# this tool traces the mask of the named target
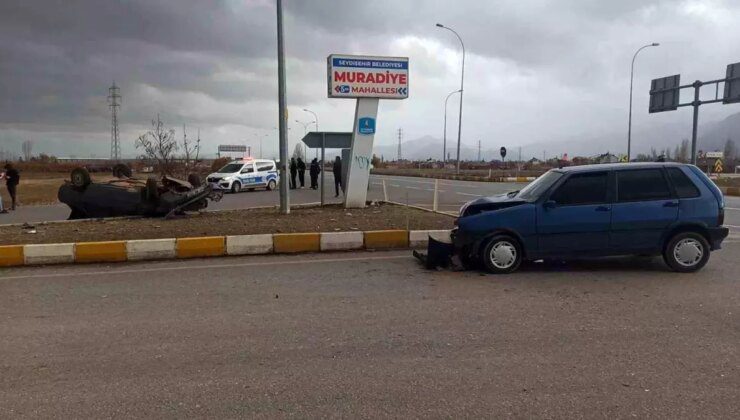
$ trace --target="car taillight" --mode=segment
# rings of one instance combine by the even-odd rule
[[[718,226],[722,226],[724,222],[725,213],[723,208],[722,206],[719,210],[718,219]]]

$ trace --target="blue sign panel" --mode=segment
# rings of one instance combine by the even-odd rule
[[[374,118],[367,117],[359,118],[359,128],[358,130],[359,134],[366,135],[374,134],[376,125]]]

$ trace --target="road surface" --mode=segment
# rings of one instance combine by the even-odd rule
[[[386,180],[386,189],[389,199],[410,204],[432,208],[434,180],[407,177],[371,176],[368,200],[378,200],[384,198],[382,183]],[[455,211],[465,202],[480,195],[492,195],[521,188],[523,184],[509,183],[492,183],[470,182],[439,180],[439,210]],[[70,212],[68,207],[62,204],[42,206],[20,206],[17,211],[8,214],[0,215],[0,224],[23,223],[36,223],[44,221],[66,220]],[[209,210],[223,210],[265,206],[279,206],[279,191],[256,190],[251,192],[247,191],[236,194],[225,194],[223,199],[217,203],[209,203]],[[320,203],[320,191],[306,188],[304,189],[290,190],[291,204]],[[343,199],[334,197],[334,182],[332,173],[327,173],[325,198],[327,203],[340,203]]]
[[[405,251],[272,256],[0,270],[0,367],[0,418],[35,417],[80,418],[131,417],[135,418],[336,417],[359,418],[387,417],[660,418],[736,418],[740,417],[740,290],[736,264],[740,256],[740,235],[733,234],[723,251],[715,253],[703,271],[682,275],[667,271],[659,259],[609,259],[555,267],[533,264],[510,276],[493,276],[472,272],[424,271]]]

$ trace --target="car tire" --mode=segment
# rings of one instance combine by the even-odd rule
[[[131,169],[128,165],[121,163],[114,165],[112,169],[112,175],[117,178],[131,178],[132,176],[132,171]]]
[[[145,191],[146,200],[149,202],[156,202],[159,198],[159,192],[157,179],[153,177],[149,177],[146,182]]]
[[[494,274],[505,274],[513,272],[518,269],[522,261],[523,257],[522,247],[517,240],[507,235],[496,235],[487,242],[481,254],[481,259],[484,266],[488,271]]]
[[[199,175],[194,173],[192,173],[188,175],[188,181],[193,187],[194,188],[198,188],[202,186],[202,181]]]
[[[681,232],[670,238],[663,251],[663,258],[666,263],[673,271],[686,273],[690,272],[694,272],[702,268],[708,262],[710,253],[710,245],[704,236],[696,232]]]
[[[235,180],[232,184],[230,192],[234,194],[240,191],[241,190],[241,186],[240,182],[236,181]]]
[[[266,188],[267,191],[270,191],[275,189],[277,185],[275,180],[270,180],[267,185]]]
[[[72,169],[70,176],[71,183],[73,187],[79,190],[83,190],[91,184],[91,178],[89,173],[86,168],[81,167]]]

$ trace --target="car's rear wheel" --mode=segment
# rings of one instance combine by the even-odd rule
[[[192,173],[188,175],[188,181],[194,188],[198,188],[202,185],[202,181],[199,175],[194,173]]]
[[[89,173],[86,168],[79,167],[72,170],[70,176],[71,184],[77,189],[82,190],[91,184],[91,178]]]
[[[241,190],[241,186],[240,182],[236,181],[232,183],[231,189],[231,193],[236,193],[240,191]]]
[[[682,232],[673,236],[668,242],[664,250],[663,255],[664,260],[671,269],[678,272],[693,272],[699,270],[708,262],[710,251],[710,247],[708,242],[704,236],[695,232]]]
[[[270,180],[267,185],[266,189],[269,191],[273,190],[276,188],[276,184],[277,185],[275,180]]]
[[[489,240],[481,254],[481,258],[484,265],[489,272],[496,274],[504,274],[513,272],[518,268],[522,261],[523,255],[521,246],[517,240],[507,235],[497,235]]]

